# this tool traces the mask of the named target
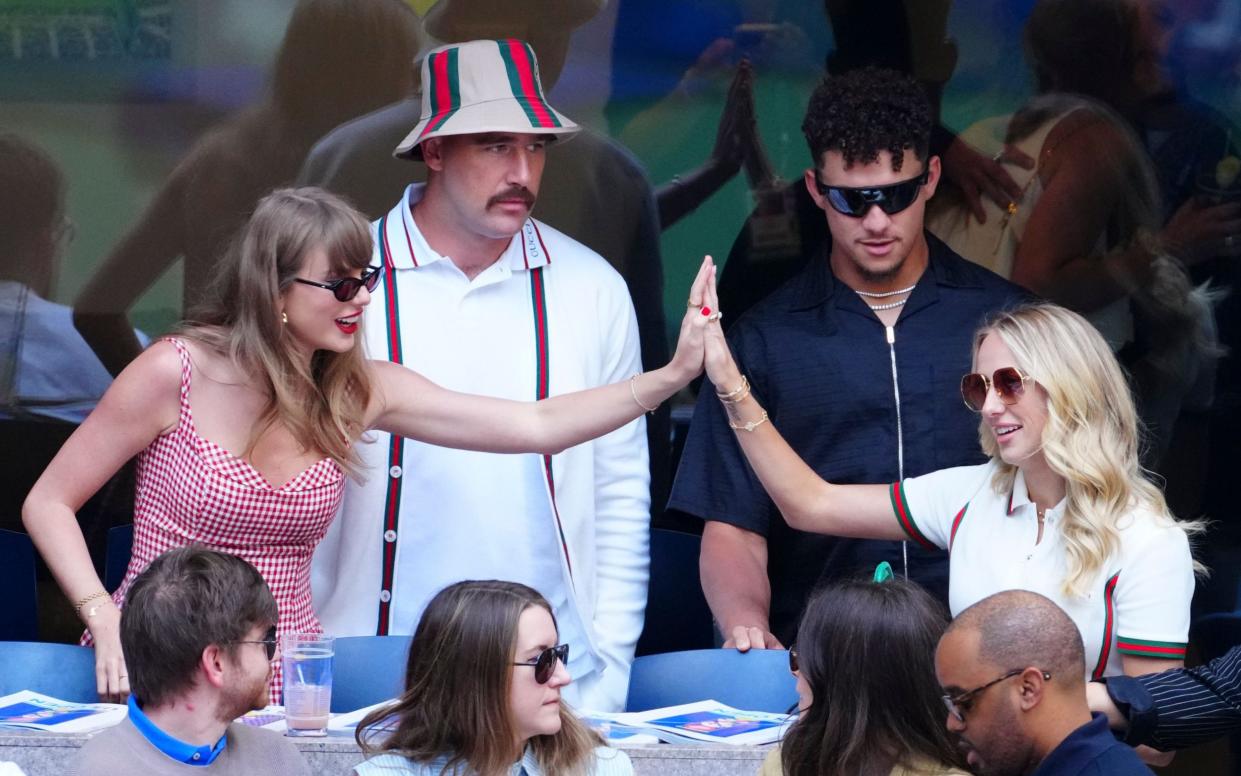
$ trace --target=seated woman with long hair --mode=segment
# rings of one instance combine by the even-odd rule
[[[355,445],[371,427],[431,444],[498,453],[539,452],[550,455],[623,426],[673,394],[700,372],[708,310],[699,309],[713,278],[710,260],[703,262],[692,290],[676,356],[666,366],[611,385],[530,402],[508,401],[447,391],[397,363],[367,360],[358,342],[363,311],[383,274],[372,266],[373,240],[369,223],[342,200],[317,188],[279,189],[264,198],[217,269],[218,277],[210,301],[174,336],[150,346],[120,374],[87,420],[71,435],[30,492],[23,507],[23,523],[68,599],[75,603],[95,646],[98,689],[109,700],[129,693],[119,634],[120,607],[133,580],[164,550],[194,542],[242,557],[259,570],[277,598],[280,632],[322,632],[311,605],[310,562],[342,500],[346,475],[365,476]],[[133,554],[124,580],[110,598],[95,570],[74,513],[129,459],[137,455]],[[271,686],[273,702],[280,701],[281,677],[278,663]]]
[[[417,776],[495,776],[517,774],[528,776],[628,776],[634,772],[626,754],[603,745],[602,739],[574,716],[560,697],[561,689],[572,681],[566,667],[568,644],[559,644],[557,627],[548,602],[535,590],[519,583],[502,581],[466,581],[447,586],[429,602],[413,636],[408,658],[404,693],[394,703],[371,712],[357,727],[356,739],[365,752],[373,756],[355,768],[355,776],[410,774]]]
[[[943,722],[945,713],[932,662],[936,646],[949,621],[943,606],[918,585],[896,577],[881,581],[865,579],[840,580],[813,593],[802,613],[796,645],[790,649],[790,666],[796,678],[801,718],[787,731],[780,747],[769,754],[758,776],[965,776],[960,767],[960,754]]]
[[[1159,489],[1146,476],[1138,460],[1139,429],[1133,399],[1117,360],[1098,331],[1081,316],[1057,305],[1036,304],[998,313],[974,338],[973,373],[963,376],[961,390],[964,403],[980,414],[980,443],[991,460],[985,464],[947,469],[887,485],[836,485],[824,481],[787,445],[737,369],[718,325],[708,328],[707,371],[727,409],[742,450],[789,525],[796,529],[847,537],[912,541],[950,551],[949,604],[953,614],[998,591],[1021,588],[1045,595],[1067,612],[1081,631],[1090,677],[1156,672],[1183,664],[1195,575],[1187,534],[1201,528],[1174,520]]]

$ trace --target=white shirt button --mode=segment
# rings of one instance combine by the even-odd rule
[[[389,475],[393,478],[399,478],[403,475],[403,470],[401,466],[397,465],[393,465],[389,470]]]
[[[395,541],[397,537],[396,531],[391,529],[384,532],[383,537],[386,542],[390,543]]]
[[[391,591],[386,589],[381,591],[379,597],[381,602],[388,603],[391,599]]]

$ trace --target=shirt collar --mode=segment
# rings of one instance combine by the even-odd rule
[[[412,269],[428,266],[447,258],[432,248],[420,231],[413,216],[412,209],[425,195],[426,183],[415,183],[408,186],[400,202],[389,212],[384,233],[377,235],[377,239],[384,240],[387,252],[395,268],[399,270]],[[514,235],[508,246],[499,258],[499,262],[513,271],[525,270],[550,264],[551,260],[547,253],[539,226],[533,219],[527,218],[521,230]]]
[[[940,288],[975,288],[981,286],[960,263],[949,260],[952,249],[928,231],[923,231],[928,244],[928,268],[919,279],[902,314],[908,314],[938,301]],[[839,291],[850,290],[832,274],[828,257],[829,241],[811,262],[803,279],[801,291],[793,303],[793,310],[804,310],[816,307],[834,299]]]
[[[511,776],[540,776],[541,772],[534,751],[532,747],[527,746],[523,753],[521,760],[514,764],[510,770]]]
[[[1024,473],[1019,467],[1015,473],[1013,485],[1009,500],[1007,514],[1012,517],[1021,507],[1030,506],[1033,510],[1035,506],[1029,496],[1027,486],[1024,479]],[[1063,508],[1067,500],[1067,496],[1046,512],[1047,516],[1058,515]]]
[[[1084,765],[1093,761],[1109,749],[1116,746],[1127,746],[1118,742],[1108,728],[1106,716],[1098,713],[1092,713],[1091,721],[1076,729],[1045,757],[1031,776],[1047,776],[1051,774],[1078,773]]]
[[[223,735],[214,745],[197,747],[173,737],[159,728],[139,707],[135,696],[131,694],[128,700],[128,717],[135,727],[158,751],[179,762],[194,766],[209,766],[225,748],[227,735]]]

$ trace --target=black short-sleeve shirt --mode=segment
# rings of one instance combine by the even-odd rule
[[[858,295],[834,278],[825,254],[748,312],[728,332],[732,349],[756,396],[793,449],[822,477],[833,483],[886,483],[944,468],[984,462],[978,441],[979,419],[961,401],[958,381],[970,370],[972,335],[989,314],[1029,299],[1027,292],[961,257],[928,232],[929,262],[894,327],[894,342],[890,351],[884,326]],[[901,569],[900,542],[841,539],[796,531],[787,526],[743,456],[720,403],[709,388],[701,391],[668,506],[704,519],[729,523],[766,537],[772,594],[771,628],[782,643],[791,643],[806,596],[821,581],[871,568],[882,559]],[[947,557],[909,546],[910,574],[946,600]]]

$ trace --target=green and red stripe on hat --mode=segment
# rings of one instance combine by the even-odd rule
[[[578,132],[579,126],[550,107],[543,92],[535,52],[529,44],[516,39],[481,40],[443,46],[430,52],[422,64],[422,88],[420,120],[393,153],[399,158],[421,158],[420,145],[426,140],[443,136],[492,133],[567,136]]]

